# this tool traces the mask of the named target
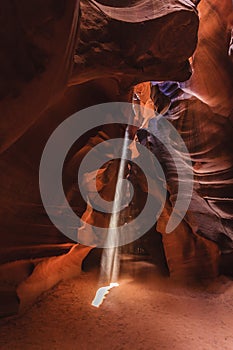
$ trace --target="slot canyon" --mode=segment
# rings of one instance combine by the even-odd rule
[[[233,350],[233,4],[231,0],[74,0],[1,0],[0,107],[1,114],[0,141],[0,196],[1,200],[0,231],[0,350],[6,350],[90,350],[129,350]]]

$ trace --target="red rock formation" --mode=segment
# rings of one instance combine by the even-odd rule
[[[198,18],[194,3],[188,0],[172,0],[168,2],[140,0],[132,2],[121,0],[116,7],[116,1],[82,1],[79,12],[79,1],[22,1],[18,4],[3,0],[4,14],[1,18],[3,29],[0,34],[3,45],[0,60],[2,82],[0,88],[1,94],[0,107],[2,116],[1,127],[1,198],[3,205],[1,220],[1,241],[4,261],[24,257],[45,256],[48,246],[56,244],[52,249],[55,254],[64,253],[64,246],[57,250],[57,244],[66,243],[67,239],[53,227],[46,215],[40,199],[38,184],[38,171],[40,158],[46,142],[53,130],[67,117],[78,110],[101,102],[129,100],[130,90],[135,84],[151,80],[157,81],[168,80],[184,81],[190,77],[188,59],[194,52],[197,40]],[[231,14],[231,0],[224,0],[220,5],[215,1],[202,0],[199,6],[200,18],[199,43],[192,59],[193,77],[181,87],[202,101],[194,98],[179,104],[177,119],[174,124],[187,143],[193,162],[197,185],[193,202],[185,220],[171,236],[162,236],[169,268],[173,276],[187,276],[190,272],[195,275],[214,276],[218,269],[218,251],[232,253],[232,159],[231,152],[232,88],[232,62],[228,54],[230,42]],[[91,146],[89,141],[91,136],[98,143],[105,132],[107,139],[123,131],[116,128],[105,130],[93,130],[82,138],[74,148],[67,160],[67,172],[72,173]],[[73,191],[73,179],[69,178],[65,184],[69,199],[81,215],[86,211],[86,203],[82,201],[79,191]],[[161,233],[171,209],[171,204],[167,203],[158,225]],[[101,180],[101,190],[105,197],[113,193],[115,178],[111,175],[111,189]],[[106,219],[93,212],[88,220],[100,220],[101,224],[106,225]],[[21,249],[21,254],[12,252],[12,245]],[[148,95],[142,103],[152,105]],[[105,165],[108,170],[117,164]],[[157,108],[162,103],[158,98]]]
[[[233,91],[232,78],[232,63],[228,50],[230,41],[232,8],[232,1],[223,1],[220,6],[214,2],[202,1],[199,7],[200,15],[200,25],[198,45],[193,57],[192,63],[193,73],[191,79],[181,85],[183,90],[192,94],[187,96],[180,91],[176,96],[172,89],[166,94],[154,96],[156,107],[166,113],[164,106],[170,107],[167,114],[168,118],[175,119],[173,123],[185,141],[191,155],[195,177],[195,187],[192,201],[185,219],[186,223],[182,223],[186,228],[180,227],[172,236],[163,235],[164,245],[170,271],[173,275],[185,273],[185,264],[188,271],[198,271],[200,265],[204,264],[208,268],[201,271],[206,274],[217,273],[218,251],[213,243],[206,241],[203,237],[216,243],[222,253],[221,258],[221,270],[233,274],[228,264],[232,265],[232,172],[233,161],[231,140],[232,130],[232,122],[223,117],[228,117],[232,121],[232,95]],[[161,232],[165,232],[165,225],[167,213],[159,219],[158,226]],[[176,192],[176,185],[171,177],[170,194]],[[193,246],[191,255],[184,248],[187,244]],[[199,97],[202,101],[206,102],[209,106],[192,97],[192,95]],[[174,253],[180,249],[184,251],[183,255]],[[167,211],[171,211],[171,204],[167,203]],[[195,243],[191,243],[193,233]],[[201,237],[202,244],[198,245]],[[180,99],[187,99],[181,103]],[[178,240],[179,229],[181,233]],[[197,263],[199,258],[202,263]]]
[[[198,8],[200,15],[200,25],[198,37],[198,45],[192,60],[192,65],[193,73],[191,78],[185,83],[186,89],[206,103],[217,113],[227,117],[232,113],[233,107],[233,78],[232,61],[229,57],[229,49],[232,24],[233,6],[231,0],[225,0],[220,2],[216,0],[212,1],[202,0]]]
[[[47,1],[39,0],[32,1],[24,0],[19,3],[13,3],[5,0],[2,2],[1,21],[1,27],[5,29],[1,31],[0,36],[2,45],[0,63],[1,70],[0,103],[0,108],[2,117],[1,124],[1,142],[0,151],[5,150],[24,134],[43,114],[48,107],[54,104],[65,90],[73,60],[74,40],[76,36],[78,17],[78,2],[73,0],[68,3],[63,0],[56,1],[52,0]]]
[[[38,189],[38,167],[42,150],[49,135],[60,122],[70,114],[86,106],[101,102],[121,100],[126,93],[122,87],[129,87],[134,81],[150,79],[170,78],[185,79],[191,74],[186,68],[187,59],[195,48],[198,21],[195,8],[190,1],[183,2],[177,1],[171,2],[169,9],[155,6],[152,13],[149,4],[137,3],[133,10],[135,23],[123,22],[121,18],[114,19],[111,14],[105,15],[93,5],[84,1],[81,8],[80,31],[77,37],[78,10],[77,2],[67,3],[63,1],[50,1],[45,4],[40,0],[32,4],[25,1],[24,6],[14,6],[4,2],[5,14],[4,20],[8,30],[0,34],[8,44],[3,51],[1,58],[1,65],[4,69],[5,78],[2,84],[2,90],[5,94],[0,101],[0,108],[4,117],[1,122],[2,138],[2,150],[6,150],[1,159],[1,196],[3,203],[1,226],[4,233],[3,246],[22,245],[48,244],[67,241],[64,237],[52,228],[41,206]],[[108,76],[118,80],[106,79],[101,90],[103,80],[84,86],[67,90],[66,85],[72,65],[76,46],[75,66],[73,70],[71,82],[77,72],[81,79],[84,65],[76,60],[79,54],[87,60],[84,71],[86,81],[94,78],[93,71],[102,78],[106,75],[103,70],[108,62]],[[176,45],[179,45],[179,55],[175,51],[170,35],[163,44],[164,36],[175,23],[183,23],[176,35]],[[183,43],[179,44],[179,40],[186,30],[191,37]],[[131,16],[132,12],[126,5],[120,15]],[[17,47],[9,40],[8,36],[14,37],[13,32],[17,32]],[[107,43],[112,44],[110,55],[112,60],[105,56]],[[118,35],[123,29],[126,25],[128,36],[123,39]],[[101,30],[96,31],[94,17],[98,17]],[[143,19],[138,17],[138,6],[144,10],[139,14],[144,15]],[[144,35],[148,38],[143,47],[139,48],[142,44]],[[100,50],[96,50],[94,42],[100,45]],[[149,57],[142,54],[151,49]],[[151,14],[148,21],[146,17],[148,10]],[[11,24],[12,13],[14,17],[14,24]],[[85,11],[92,14],[85,17]],[[162,55],[166,56],[165,61],[161,60]],[[66,95],[62,95],[66,88]],[[75,82],[80,83],[83,79]]]

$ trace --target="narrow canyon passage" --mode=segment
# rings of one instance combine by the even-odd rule
[[[0,350],[233,350],[233,83],[233,0],[25,0],[17,1],[1,0],[0,29],[0,238]]]
[[[182,286],[173,282],[167,278],[160,276],[155,266],[146,260],[131,255],[122,257],[121,266],[120,287],[112,289],[100,307],[96,308],[90,305],[98,284],[98,275],[95,270],[84,274],[77,279],[73,279],[62,283],[40,297],[33,307],[23,314],[15,318],[1,321],[0,342],[0,350],[32,350],[47,349],[60,350],[64,349],[75,350],[87,350],[91,349],[104,350],[110,349],[117,350],[125,349],[146,350],[162,349],[169,350],[214,350],[218,349],[227,350],[232,350],[233,346],[232,320],[233,304],[233,282],[223,277],[207,286]]]

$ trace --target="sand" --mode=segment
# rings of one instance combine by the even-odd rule
[[[0,350],[66,349],[73,350],[79,349],[84,350],[94,349],[103,350],[108,349],[119,350],[123,349],[148,350],[160,349],[173,350],[233,350],[233,282],[223,276],[209,286],[182,286],[173,282],[168,278],[160,277],[155,266],[148,262],[127,257],[123,263],[119,280],[120,286],[112,289],[100,307],[96,308],[90,305],[98,286],[98,274],[96,270],[84,273],[78,278],[61,283],[48,292],[44,293],[31,308],[19,316],[5,320],[1,320],[0,339]]]

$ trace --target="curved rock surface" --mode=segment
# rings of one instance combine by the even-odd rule
[[[182,98],[176,98],[162,90],[156,108],[173,119],[173,123],[184,139],[191,154],[195,176],[195,187],[192,202],[182,227],[171,238],[163,237],[164,246],[169,268],[174,275],[188,275],[188,271],[194,271],[197,276],[201,271],[200,267],[206,261],[206,275],[213,276],[218,273],[218,254],[232,253],[232,144],[231,140],[232,126],[232,60],[228,55],[231,37],[231,22],[228,18],[232,10],[231,1],[225,0],[216,8],[217,1],[204,0],[199,4],[200,16],[199,43],[196,50],[198,23],[197,11],[192,1],[169,0],[169,9],[160,1],[154,1],[154,9],[149,1],[133,1],[131,8],[128,1],[122,1],[116,11],[115,2],[111,0],[111,6],[106,6],[106,1],[82,1],[80,7],[78,1],[51,1],[36,0],[32,3],[24,0],[21,7],[8,1],[2,2],[6,14],[0,18],[3,22],[1,36],[4,47],[0,58],[2,77],[0,108],[2,117],[1,124],[1,198],[2,202],[1,229],[1,250],[5,252],[15,246],[24,248],[32,246],[40,252],[41,245],[64,244],[69,240],[54,228],[46,215],[41,202],[38,185],[38,170],[41,155],[46,142],[53,130],[66,118],[76,111],[94,104],[110,101],[130,101],[134,84],[146,81],[184,81],[190,77],[189,57],[194,54],[191,61],[193,72],[192,79],[180,85]],[[101,127],[83,136],[68,157],[66,166],[71,173],[94,142],[120,134],[122,129],[114,128],[100,131]],[[73,179],[69,179],[65,185],[80,216],[86,211],[86,204],[82,200],[78,189],[73,187]],[[164,214],[158,225],[162,228],[171,210],[171,203],[167,203]],[[171,176],[169,186],[170,194],[175,196],[176,184]],[[150,97],[145,99],[144,104],[152,106]],[[145,12],[138,12],[137,8],[143,8]],[[10,255],[9,260],[18,258]]]

